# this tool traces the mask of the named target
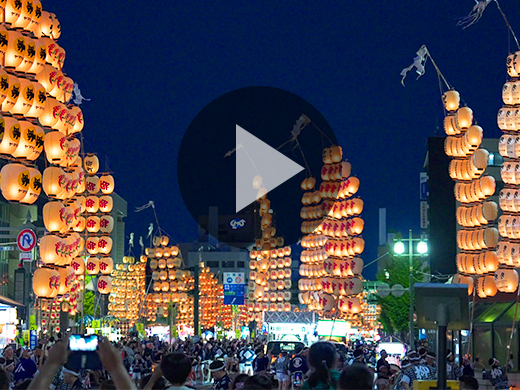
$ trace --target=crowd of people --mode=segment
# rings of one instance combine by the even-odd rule
[[[117,343],[112,343],[103,337],[99,338],[97,351],[93,352],[98,358],[101,366],[82,370],[77,364],[72,364],[67,334],[56,338],[43,338],[34,350],[9,345],[5,348],[0,359],[0,389],[44,389],[73,390],[87,388],[97,389],[188,390],[202,387],[214,390],[234,390],[238,389],[271,390],[276,387],[280,390],[371,390],[413,390],[415,380],[436,380],[438,371],[435,353],[422,348],[408,353],[398,367],[387,362],[387,354],[383,349],[377,361],[374,345],[351,345],[338,348],[342,344],[323,341],[312,344],[310,348],[300,348],[293,351],[282,350],[277,354],[267,348],[266,340],[261,338],[253,340],[177,340],[171,344],[152,337],[143,340],[138,338],[126,338]],[[477,360],[463,359],[462,364],[457,364],[451,351],[447,351],[446,379],[459,381],[461,390],[478,389],[479,384],[475,376],[475,368],[486,368]],[[483,378],[489,380],[496,390],[509,389],[507,373],[512,367],[510,359],[504,367],[495,357],[488,361],[490,368],[483,371]]]

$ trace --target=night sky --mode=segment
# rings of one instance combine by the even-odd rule
[[[155,203],[162,228],[178,242],[190,242],[196,239],[196,224],[183,204],[176,180],[178,149],[184,132],[198,112],[212,100],[229,91],[246,86],[270,86],[285,89],[302,97],[315,106],[332,126],[355,175],[361,179],[360,195],[366,203],[364,212],[366,249],[363,258],[367,264],[377,257],[378,208],[387,208],[387,228],[404,232],[411,228],[419,233],[419,173],[423,166],[427,137],[442,134],[443,112],[435,69],[428,63],[425,75],[417,81],[411,72],[402,88],[399,71],[411,64],[417,50],[425,43],[445,76],[472,109],[487,138],[500,136],[495,117],[501,103],[501,89],[506,77],[505,60],[508,53],[516,48],[494,3],[490,4],[479,23],[465,30],[456,26],[457,18],[468,14],[475,2],[468,0],[409,1],[269,1],[213,2],[181,1],[162,2],[124,1],[75,1],[41,0],[44,10],[54,12],[61,22],[62,35],[58,42],[67,52],[64,70],[79,85],[84,96],[93,100],[83,103],[85,152],[97,152],[101,160],[107,160],[116,180],[116,191],[128,201],[127,234],[146,235],[148,224],[154,220],[150,209],[137,214],[132,211],[152,199]],[[512,25],[520,30],[520,9],[516,0],[502,0],[500,4]],[[373,278],[376,268],[375,264],[364,272],[365,277]]]

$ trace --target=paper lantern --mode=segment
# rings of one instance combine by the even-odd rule
[[[16,72],[22,72],[26,73],[31,69],[34,64],[35,59],[36,55],[36,41],[26,36],[24,36],[26,48],[24,52],[24,58],[20,65],[16,67]]]
[[[48,264],[55,264],[61,262],[62,258],[64,255],[64,244],[63,240],[59,237],[55,235],[44,235],[40,240],[40,257],[43,263]]]
[[[40,155],[43,150],[44,146],[44,140],[45,134],[44,130],[40,127],[38,126],[34,126],[35,130],[34,131],[34,142],[33,153],[27,156],[27,160],[33,161],[37,159]]]
[[[11,29],[8,33],[8,42],[7,47],[4,58],[4,66],[7,68],[16,68],[23,62],[25,55],[27,49],[26,48],[25,37],[20,33]]]
[[[89,257],[87,260],[86,265],[85,267],[88,275],[97,275],[99,272],[99,258],[95,257]],[[88,246],[88,239],[87,241],[87,248]]]
[[[86,189],[89,193],[94,194],[98,193],[100,189],[99,181],[99,177],[95,176],[88,176],[86,179]]]
[[[3,166],[0,172],[0,188],[4,198],[9,201],[22,201],[28,192],[30,183],[30,173],[27,167],[22,164],[11,163],[13,164],[7,164]]]
[[[47,298],[51,298],[57,295],[58,290],[60,285],[60,275],[58,272],[48,268],[39,268],[34,271],[33,277],[33,290],[34,294],[38,297]]]
[[[102,274],[109,275],[112,271],[114,267],[114,263],[112,258],[110,257],[101,257],[99,261],[99,269]]]
[[[73,268],[76,275],[83,275],[85,271],[85,264],[83,258],[79,257],[75,257],[71,262],[71,267]]]
[[[457,111],[455,115],[456,125],[457,126],[459,130],[464,130],[468,128],[472,125],[473,119],[473,111],[468,107],[462,107],[457,110]]]
[[[19,97],[20,93],[20,84],[19,79],[15,76],[8,74],[8,82],[7,86],[6,95],[1,107],[3,112],[4,111],[9,113],[16,103]]]
[[[104,275],[99,277],[97,285],[98,287],[98,291],[102,294],[108,294],[111,292],[112,288],[112,279],[110,276]]]
[[[95,255],[95,254],[99,253],[98,242],[99,244],[99,238],[97,237],[89,237],[87,240],[86,244],[86,248],[89,254]]]
[[[88,154],[84,159],[84,168],[86,172],[90,175],[93,175],[98,172],[99,168],[99,160],[97,156],[93,154]]]
[[[109,254],[111,251],[113,243],[113,240],[108,236],[103,236],[99,238],[98,243],[99,253],[105,254]]]
[[[445,109],[452,112],[455,111],[459,108],[460,100],[460,95],[457,91],[453,90],[452,90],[445,92],[442,98]]]
[[[511,293],[516,291],[518,287],[518,274],[516,270],[512,269],[498,269],[494,274],[494,278],[498,291],[502,292]]]
[[[51,131],[45,135],[44,146],[45,151],[47,159],[51,164],[58,164],[62,162],[65,158],[68,147],[68,141],[65,135],[58,131]]]
[[[100,227],[100,218],[96,216],[89,216],[86,220],[86,227],[87,231],[91,233],[95,233],[99,231]]]
[[[26,204],[33,204],[38,198],[41,192],[42,184],[42,176],[40,172],[36,168],[28,167],[30,178],[30,182],[26,196],[19,202]]]
[[[12,154],[17,149],[19,142],[20,138],[20,134],[21,128],[19,122],[15,119],[11,117],[1,117],[0,122],[0,128],[3,134],[0,144],[0,154]]]
[[[35,93],[34,86],[32,82],[28,80],[23,78],[19,78],[18,81],[20,84],[19,96],[14,106],[10,108],[10,113],[17,115],[25,115],[29,111],[32,106],[34,101]]]
[[[99,208],[100,202],[99,198],[96,196],[91,195],[86,198],[85,203],[85,210],[90,213],[95,213],[97,212]]]
[[[112,232],[114,227],[114,218],[111,216],[101,216],[99,224],[101,232],[105,233],[109,233],[108,234]]]

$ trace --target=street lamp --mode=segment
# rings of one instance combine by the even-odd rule
[[[418,242],[416,248],[417,254],[423,256],[427,255],[428,250],[428,246],[426,241],[422,239],[414,239],[412,234],[412,230],[410,228],[409,232],[408,243],[408,253],[405,253],[405,245],[402,240],[398,240],[394,245],[394,253],[399,256],[404,256],[408,255],[409,261],[409,284],[410,306],[409,315],[410,329],[409,327],[410,335],[410,348],[414,348],[414,324],[413,320],[414,310],[413,287],[413,258],[414,254],[413,249],[413,241]]]

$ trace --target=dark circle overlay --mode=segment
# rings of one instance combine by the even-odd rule
[[[338,143],[330,126],[320,112],[304,99],[290,92],[278,88],[257,86],[238,89],[227,93],[215,99],[200,111],[190,124],[181,142],[177,164],[178,185],[187,209],[201,228],[209,234],[208,216],[210,207],[217,206],[219,216],[218,241],[241,249],[254,243],[261,235],[257,201],[237,214],[235,210],[235,170],[236,154],[224,158],[227,152],[236,148],[236,124],[303,167],[309,166],[317,183],[321,182],[320,173],[322,166],[322,149]],[[302,191],[299,184],[310,174],[305,169],[267,194],[273,211],[273,224],[277,229],[277,236],[284,237],[286,246],[296,243],[302,236],[300,229],[302,221],[300,217]],[[291,137],[291,130],[303,113],[313,122],[302,130],[298,138],[305,160],[294,142],[287,142]],[[199,240],[204,241],[207,237],[199,235]],[[243,184],[252,187],[252,182]]]

